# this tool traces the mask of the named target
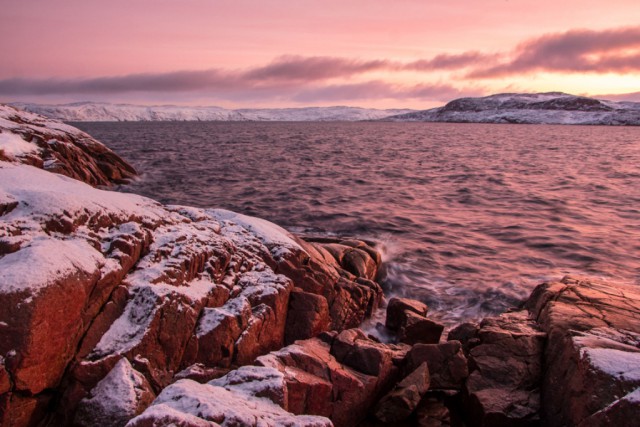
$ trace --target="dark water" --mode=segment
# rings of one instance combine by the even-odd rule
[[[570,273],[640,285],[640,128],[416,123],[77,123],[79,127],[113,148],[143,173],[142,179],[125,189],[169,203],[224,208],[269,219],[293,231],[360,236],[384,243],[387,277],[384,282],[387,292],[418,298],[430,304],[431,314],[447,322],[479,317],[504,310],[525,298],[536,284]]]

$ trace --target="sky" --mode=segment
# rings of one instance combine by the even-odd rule
[[[432,108],[455,98],[506,92],[541,92],[554,91],[619,100],[640,100],[640,0],[340,0],[106,0],[0,0],[0,102],[63,103],[89,101],[142,104],[215,105],[230,108],[289,107],[347,105],[377,108]]]

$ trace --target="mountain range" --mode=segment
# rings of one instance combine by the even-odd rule
[[[218,107],[150,106],[86,102],[58,105],[49,105],[22,103],[13,103],[9,105],[52,118],[70,122],[95,121],[370,121],[379,120],[401,122],[507,123],[532,124],[615,125],[640,125],[640,102],[615,102],[557,92],[542,93],[507,93],[475,98],[458,98],[441,107],[420,111],[408,109],[372,109],[342,106],[263,109],[229,109]]]
[[[397,115],[384,119],[390,121],[481,123],[555,124],[590,125],[640,125],[640,102],[617,102],[567,94],[560,92],[529,94],[507,93],[475,98],[462,98],[454,100],[441,107]]]

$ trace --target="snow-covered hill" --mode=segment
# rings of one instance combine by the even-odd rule
[[[409,113],[416,110],[402,109],[394,109],[386,110],[339,106],[333,107],[319,107],[272,109],[241,109],[235,110],[218,107],[146,106],[135,105],[84,102],[62,105],[48,105],[21,103],[11,103],[14,107],[56,119],[70,122],[93,121],[266,121],[345,121],[378,120],[393,115]]]
[[[616,102],[572,95],[558,92],[526,94],[506,93],[477,98],[462,98],[454,100],[442,107],[393,116],[384,120],[397,121],[487,123],[569,124],[584,125],[640,125],[640,102]]]

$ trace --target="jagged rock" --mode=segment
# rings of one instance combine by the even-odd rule
[[[470,349],[479,344],[478,332],[480,328],[478,324],[474,322],[466,322],[457,326],[450,330],[447,337],[447,341],[459,341],[462,345],[463,352],[468,355]]]
[[[430,396],[431,391],[423,399],[416,410],[417,427],[448,427],[452,425],[451,413],[449,409],[445,404],[442,398],[434,395]]]
[[[430,381],[429,369],[427,363],[423,363],[396,385],[394,389],[383,397],[378,403],[375,410],[375,417],[386,423],[394,423],[404,420],[409,417],[417,407],[423,397],[429,388]]]
[[[78,426],[114,426],[123,426],[132,418],[139,414],[151,404],[155,397],[151,387],[143,375],[133,369],[127,359],[122,358],[114,367],[107,376],[100,381],[91,391],[89,396],[81,401],[75,415],[74,424]]]
[[[540,395],[539,390],[542,371],[542,357],[546,336],[528,317],[528,312],[520,311],[485,319],[481,322],[478,334],[480,344],[470,350],[469,358],[470,374],[465,386],[468,397],[468,405],[474,420],[481,426],[506,425],[521,426],[539,424]]]
[[[27,164],[53,172],[65,175],[92,185],[108,185],[127,182],[137,175],[136,170],[108,148],[85,133],[64,123],[35,114],[25,112],[6,105],[0,105],[0,132],[4,133],[4,140],[11,138],[11,142],[0,146],[5,155],[2,160]]]
[[[386,346],[368,339],[362,331],[350,330],[339,334],[322,334],[320,337],[297,342],[280,350],[258,358],[257,364],[277,369],[284,374],[289,392],[289,404],[288,409],[294,412],[304,410],[312,414],[321,414],[330,418],[337,427],[354,425],[363,420],[379,394],[389,388],[399,369],[393,365],[393,360],[398,359],[406,354],[406,347]],[[340,363],[339,358],[353,364],[349,365]],[[364,370],[377,373],[372,375],[364,373]],[[362,365],[357,362],[363,360],[368,361]],[[401,357],[396,353],[403,353]]]
[[[526,305],[549,337],[545,352],[545,364],[547,368],[543,383],[542,395],[543,421],[549,426],[572,425],[588,426],[607,425],[625,425],[629,422],[628,414],[637,414],[640,406],[635,398],[640,381],[640,293],[634,288],[568,277],[559,282],[546,283],[536,287]]]
[[[196,363],[186,368],[179,372],[174,376],[174,380],[176,381],[180,379],[189,379],[201,383],[205,383],[228,374],[231,369],[225,368],[210,368],[200,363]]]
[[[405,318],[398,331],[398,341],[411,345],[419,343],[435,344],[439,342],[445,325],[440,324],[425,317],[414,313],[410,311],[405,311]]]
[[[415,313],[421,316],[426,316],[428,311],[427,305],[417,300],[394,297],[389,300],[386,312],[386,327],[392,330],[396,330],[406,323],[407,312]]]
[[[285,343],[290,344],[297,340],[311,338],[328,329],[331,322],[329,315],[329,309],[327,301],[324,297],[303,291],[299,289],[294,289],[291,293],[289,303],[285,333]]]
[[[316,416],[296,416],[286,411],[271,399],[280,399],[286,391],[283,375],[276,370],[266,368],[248,367],[203,385],[185,378],[165,388],[149,408],[140,415],[129,422],[126,426],[133,427],[163,425],[202,426],[207,425],[258,427],[263,426],[274,427],[284,425],[294,425],[304,427],[328,427],[332,425],[328,419]]]
[[[386,377],[392,367],[392,352],[388,347],[383,344],[377,343],[368,338],[364,332],[359,329],[350,329],[342,332],[336,336],[331,347],[330,353],[335,357],[338,362],[351,367],[369,375]]]
[[[467,364],[467,360],[462,351],[462,344],[458,341],[450,341],[440,344],[417,344],[413,346],[406,356],[406,370],[410,372],[423,363],[427,363],[430,371],[430,377],[431,389],[451,389],[460,390],[469,374]]]

